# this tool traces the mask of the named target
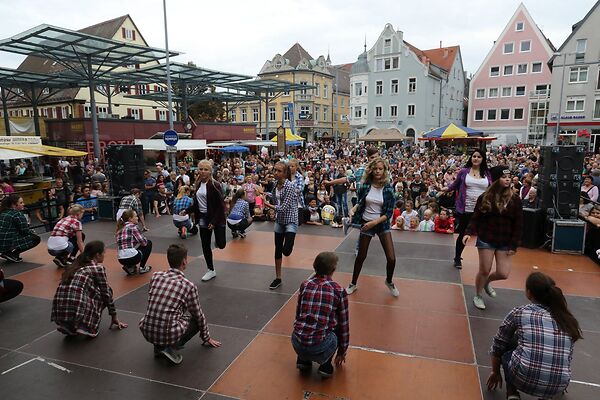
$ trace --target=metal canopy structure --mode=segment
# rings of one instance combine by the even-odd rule
[[[100,156],[100,148],[95,97],[96,84],[102,81],[106,75],[117,68],[135,64],[145,64],[151,62],[155,62],[166,57],[166,52],[160,49],[114,40],[44,24],[38,26],[9,38],[0,41],[0,51],[8,52],[51,59],[86,81],[89,88],[94,144],[94,155],[97,160]],[[169,51],[169,55],[174,56],[180,53]]]
[[[178,94],[173,94],[172,99],[181,105],[182,108],[187,108],[187,104],[191,103],[211,101],[223,102],[227,104],[232,103],[236,106],[245,102],[260,100],[260,96],[248,94],[227,92],[204,92],[206,93],[192,94],[187,94],[187,96],[182,96]],[[126,98],[132,98],[142,100],[154,101],[163,106],[165,105],[168,99],[168,94],[165,92],[153,92],[141,95],[125,95]],[[184,119],[187,119],[187,110],[184,110]]]

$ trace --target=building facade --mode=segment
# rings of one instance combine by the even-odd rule
[[[303,85],[313,85],[314,89],[269,94],[270,102],[248,102],[229,109],[229,118],[231,122],[253,122],[257,124],[257,131],[263,139],[270,139],[275,135],[278,127],[290,128],[294,125],[295,133],[310,141],[326,138],[348,138],[349,126],[347,117],[349,104],[349,68],[347,64],[338,66],[332,65],[329,56],[312,57],[300,44],[296,43],[283,55],[277,54],[265,63],[258,75],[261,79],[275,79]],[[293,104],[293,117],[290,112],[290,104]],[[269,122],[269,132],[266,126],[267,118]]]
[[[538,27],[524,5],[520,4],[473,77],[470,83],[468,126],[482,131],[498,138],[497,143],[535,142],[540,143],[544,138],[546,130],[545,123],[548,111],[552,76],[547,61],[551,58],[555,48]]]
[[[548,120],[548,128],[547,143],[557,143],[570,144],[590,142],[591,149],[598,153],[600,149],[600,35],[598,31],[600,24],[600,0],[592,8],[584,18],[573,26],[572,33],[560,47],[557,54],[548,63],[552,69],[552,94],[550,98],[550,112]]]
[[[351,107],[350,111],[352,128],[360,137],[375,129],[392,129],[410,138],[417,138],[420,134],[450,122],[462,124],[464,89],[464,74],[459,46],[454,46],[428,50],[422,50],[404,41],[403,32],[395,30],[391,24],[387,24],[372,48],[359,56],[351,77]]]

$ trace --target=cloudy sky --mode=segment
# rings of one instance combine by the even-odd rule
[[[182,62],[193,61],[200,66],[232,72],[256,75],[266,60],[278,53],[282,54],[297,41],[314,57],[329,52],[334,64],[353,62],[361,51],[366,37],[368,47],[372,46],[386,23],[391,23],[398,30],[403,30],[405,40],[422,49],[438,47],[441,40],[444,45],[461,45],[465,70],[474,73],[520,3],[518,0],[431,0],[416,2],[393,0],[325,0],[315,1],[283,0],[231,0],[211,1],[189,0],[167,0],[170,48],[185,53],[173,59]],[[4,39],[40,24],[45,23],[76,30],[129,13],[149,45],[164,48],[163,13],[162,0],[30,0],[22,2],[17,6],[14,0],[0,0],[0,39]],[[573,24],[584,17],[597,0],[529,0],[524,3],[535,21],[557,48],[567,37]],[[0,66],[17,68],[23,57],[0,52]]]

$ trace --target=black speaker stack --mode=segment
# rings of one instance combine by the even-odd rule
[[[143,153],[143,146],[139,145],[108,145],[105,150],[106,168],[111,185],[113,196],[122,196],[130,192],[131,188],[136,188],[143,189],[144,160]]]
[[[585,152],[584,146],[543,146],[540,152],[540,168],[538,182],[538,195],[540,199],[541,208],[545,211],[548,217],[562,219],[578,219],[579,200]]]

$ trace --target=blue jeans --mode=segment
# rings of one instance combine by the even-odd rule
[[[292,334],[291,339],[292,345],[299,358],[304,361],[311,361],[316,362],[319,364],[323,364],[333,357],[337,349],[338,344],[337,335],[333,332],[329,332],[325,338],[321,343],[311,346],[305,346],[296,338],[295,334]]]
[[[279,222],[275,222],[274,227],[274,232],[282,234],[287,233],[297,233],[298,227],[298,225],[293,223],[283,224],[284,225],[277,223]]]
[[[348,210],[347,197],[347,193],[342,193],[344,194],[336,194],[335,197],[335,202],[338,206],[338,213],[344,217],[347,217],[349,214]]]
[[[186,227],[188,230],[191,229],[193,224],[192,223],[191,219],[186,219],[188,220],[180,221],[173,220],[175,227],[179,228]]]

